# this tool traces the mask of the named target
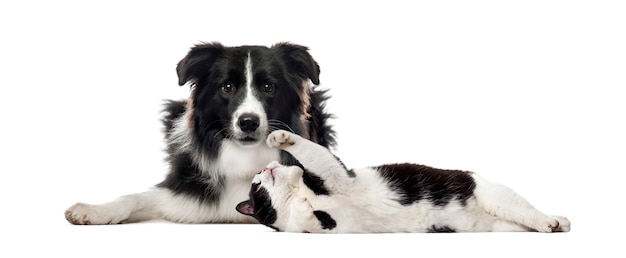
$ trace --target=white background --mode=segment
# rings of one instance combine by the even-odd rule
[[[294,255],[335,257],[328,247],[350,257],[370,255],[529,257],[574,255],[623,257],[623,222],[625,156],[626,10],[620,1],[415,1],[363,1],[352,3],[333,2],[257,1],[220,1],[142,1],[3,1],[0,5],[0,185],[0,256],[126,257],[130,256],[193,257]],[[546,213],[565,215],[573,221],[570,234],[509,233],[437,234],[325,235],[274,233],[261,225],[184,225],[162,222],[115,226],[70,226],[63,217],[64,209],[76,202],[103,203],[124,194],[143,191],[162,180],[166,172],[159,111],[163,100],[186,97],[189,89],[177,86],[175,66],[192,45],[204,41],[219,41],[227,45],[269,45],[283,40],[307,46],[321,67],[321,83],[332,95],[327,109],[338,117],[332,121],[340,137],[337,152],[349,168],[407,161],[445,168],[470,170],[512,187]]]

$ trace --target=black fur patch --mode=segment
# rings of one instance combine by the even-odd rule
[[[456,231],[448,226],[440,226],[432,225],[427,231],[427,233],[455,233]]]
[[[169,158],[171,169],[176,173],[169,173],[163,181],[156,186],[161,187],[165,187],[177,194],[185,194],[196,198],[202,202],[206,201],[216,203],[219,201],[219,197],[226,183],[225,175],[217,176],[217,177],[201,176],[202,174],[193,164],[192,160],[189,156],[189,154],[180,154],[176,155],[170,155]]]
[[[267,191],[264,187],[259,188],[259,183],[253,183],[251,187],[250,196],[250,200],[254,209],[254,213],[253,217],[262,224],[270,227],[278,231],[280,230],[273,226],[277,219],[277,211],[273,208],[271,199]]]
[[[219,201],[219,196],[226,182],[224,176],[211,177],[205,176],[201,176],[202,174],[195,165],[189,153],[182,153],[177,150],[181,147],[176,143],[169,143],[167,149],[168,155],[166,159],[170,166],[171,171],[162,182],[156,185],[158,187],[165,187],[177,194],[184,194],[195,197],[200,201],[215,202]],[[184,114],[186,101],[168,101],[165,105],[163,112],[165,114],[163,120],[166,139],[168,139],[173,129],[175,120],[179,118]]]
[[[165,139],[169,138],[174,126],[175,121],[183,115],[185,111],[187,102],[185,101],[179,101],[169,100],[164,103],[163,111],[164,115],[161,121],[164,125],[164,129]]]
[[[323,211],[319,210],[315,210],[313,213],[320,222],[321,224],[322,229],[326,229],[330,230],[336,227],[337,225],[336,221],[333,219],[331,215]]]
[[[305,169],[303,173],[303,183],[317,195],[328,195],[330,194],[328,189],[324,186],[324,180],[318,176],[312,173]]]
[[[446,206],[451,200],[456,199],[460,201],[462,205],[465,205],[466,200],[472,196],[476,185],[469,172],[454,170],[448,170],[438,169],[422,165],[404,163],[402,164],[396,164],[379,166],[377,169],[382,177],[386,179],[390,188],[400,194],[401,198],[397,201],[404,205],[409,205],[422,199],[426,199],[437,206]]]
[[[309,132],[310,140],[320,145],[328,148],[329,147],[336,146],[336,133],[329,124],[327,121],[335,117],[332,114],[325,112],[325,103],[329,98],[327,94],[328,90],[317,89],[310,94],[311,106],[308,112],[311,116],[308,130]]]
[[[335,158],[341,165],[347,173],[349,177],[353,178],[357,176],[356,175],[352,169],[348,169],[345,165],[341,160],[340,158],[335,155],[331,153]]]

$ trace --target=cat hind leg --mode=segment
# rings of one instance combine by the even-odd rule
[[[521,225],[529,229],[529,231],[548,232],[567,232],[570,228],[570,223],[567,218],[560,216],[550,216],[543,213],[533,206],[523,197],[504,185],[493,183],[473,173],[473,177],[476,183],[476,188],[474,192],[478,204],[483,210],[489,214],[505,221]],[[497,226],[493,229],[499,231]]]

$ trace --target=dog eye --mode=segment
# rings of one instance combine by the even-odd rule
[[[223,93],[230,94],[234,93],[235,89],[235,86],[230,83],[225,83],[221,85],[221,89]]]
[[[261,88],[261,90],[265,93],[271,94],[272,93],[275,91],[275,87],[274,84],[269,83],[265,83]]]

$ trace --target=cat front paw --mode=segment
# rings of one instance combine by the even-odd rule
[[[299,232],[318,233],[320,232],[319,227],[320,229],[319,223],[313,213],[314,212],[313,208],[306,198],[298,196],[300,197],[296,197],[292,200],[290,213],[289,220],[286,231],[295,232]]]
[[[284,148],[295,144],[295,141],[293,139],[295,135],[294,134],[287,131],[281,130],[276,130],[269,134],[268,138],[267,139],[267,145],[272,148]]]

